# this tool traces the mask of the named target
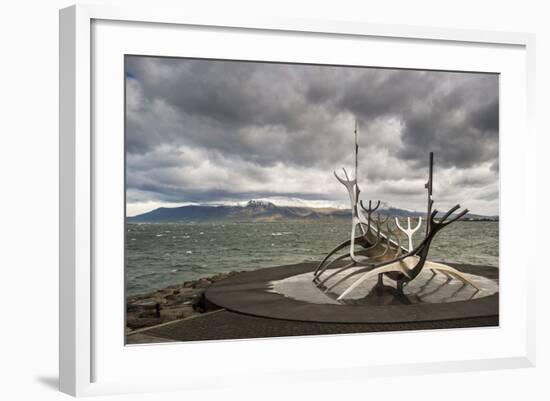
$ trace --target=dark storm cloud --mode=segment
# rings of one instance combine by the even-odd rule
[[[498,179],[498,79],[496,75],[482,74],[278,64],[142,57],[126,57],[127,93],[127,171],[129,192],[139,200],[175,201],[229,199],[275,195],[299,197],[305,199],[335,199],[343,190],[330,174],[332,169],[351,165],[353,144],[352,128],[355,119],[359,121],[361,153],[360,171],[364,172],[371,187],[398,201],[416,190],[411,186],[424,179],[427,152],[436,151],[436,162],[443,176],[449,171],[449,181],[458,176],[455,185],[478,187],[495,184]],[[461,188],[462,194],[477,196]]]

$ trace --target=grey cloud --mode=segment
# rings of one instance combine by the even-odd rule
[[[468,172],[488,164],[491,168],[483,179],[462,177],[459,186],[482,187],[498,180],[498,75],[483,74],[239,62],[130,56],[126,58],[127,86],[126,132],[128,163],[127,172],[129,189],[158,200],[182,201],[186,197],[214,197],[267,196],[268,189],[246,190],[258,187],[257,182],[273,178],[273,172],[279,171],[292,182],[292,175],[307,170],[311,180],[314,175],[330,182],[332,169],[352,165],[353,136],[352,129],[354,118],[358,119],[360,126],[361,161],[360,166],[371,188],[376,188],[398,201],[415,191],[409,184],[424,178],[428,151],[435,151],[438,169]],[[240,181],[235,190],[217,188],[218,182],[211,177],[203,181],[214,186],[197,188],[198,183],[185,175],[195,169],[207,168],[199,163],[206,158],[210,161],[209,169],[235,170],[229,179]],[[269,192],[274,195],[319,199],[319,183],[303,181],[302,190],[280,190]],[[325,191],[325,198],[340,198],[341,188],[335,185]],[[200,151],[199,160],[187,157],[190,149]]]

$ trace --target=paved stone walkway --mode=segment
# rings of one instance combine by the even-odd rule
[[[489,317],[427,322],[371,324],[350,324],[303,322],[262,318],[231,312],[222,309],[213,313],[187,320],[182,320],[146,330],[142,330],[139,334],[128,336],[128,344],[151,342],[162,342],[158,339],[165,339],[165,341],[189,341],[255,338],[338,334],[429,329],[442,329],[491,326],[499,326],[498,316]],[[150,341],[144,341],[144,336],[148,336]]]

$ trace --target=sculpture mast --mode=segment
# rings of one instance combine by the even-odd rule
[[[358,184],[358,144],[357,137],[358,123],[355,119],[354,139],[355,137],[355,158],[354,162],[355,162],[354,168],[355,186],[355,196],[354,209],[353,211],[354,215],[358,217],[359,213],[358,208],[360,190]],[[359,224],[359,229],[364,236],[365,233],[361,224]]]
[[[433,200],[432,196],[433,184],[433,152],[430,152],[429,157],[429,174],[428,181],[425,185],[425,187],[428,191],[428,203],[426,221],[426,235],[430,230],[430,217],[432,210]]]
[[[354,132],[355,140],[355,171],[354,171],[356,183],[356,199],[359,199],[359,191],[360,193],[358,186],[358,148],[357,134],[357,130],[358,124],[356,119],[355,122],[355,128]]]

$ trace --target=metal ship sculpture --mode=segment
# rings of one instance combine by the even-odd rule
[[[460,205],[456,205],[438,218],[438,210],[432,209],[434,203],[432,195],[433,185],[433,152],[430,152],[428,181],[425,185],[427,196],[426,228],[424,238],[415,247],[412,240],[415,233],[420,229],[422,222],[421,216],[415,226],[411,228],[411,221],[408,217],[406,228],[401,225],[397,217],[383,216],[377,212],[380,205],[380,200],[374,205],[370,199],[367,206],[360,198],[360,190],[357,177],[358,163],[357,122],[354,129],[355,140],[355,164],[354,178],[350,179],[344,167],[342,177],[333,172],[337,180],[346,187],[351,204],[352,220],[350,239],[340,244],[330,251],[316,268],[313,275],[313,281],[318,288],[330,294],[338,285],[346,285],[343,291],[337,295],[337,300],[343,300],[362,283],[369,279],[378,279],[377,285],[382,286],[384,278],[391,280],[394,284],[397,291],[402,292],[404,287],[421,273],[425,267],[432,240],[439,231],[468,213],[468,209],[460,210]],[[457,279],[479,291],[479,287],[458,270],[445,264],[430,262],[429,268],[434,276],[439,273],[446,275],[449,280]],[[407,245],[402,245],[400,230],[407,239]]]

